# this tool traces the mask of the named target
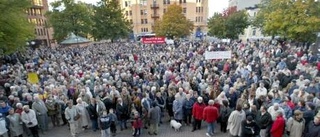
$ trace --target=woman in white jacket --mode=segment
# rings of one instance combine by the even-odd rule
[[[34,137],[39,137],[38,128],[38,122],[36,116],[36,114],[34,110],[30,109],[28,105],[26,105],[22,108],[25,110],[21,113],[21,120],[24,122],[31,132],[31,133],[33,136]]]
[[[244,111],[242,110],[242,106],[238,104],[236,107],[236,110],[235,110],[231,113],[229,118],[228,121],[227,130],[229,130],[230,135],[233,137],[237,137],[241,135],[241,122],[246,119],[246,115]]]

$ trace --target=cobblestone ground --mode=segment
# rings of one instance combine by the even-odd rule
[[[183,126],[181,130],[177,132],[172,129],[169,125],[169,122],[166,122],[159,126],[159,131],[158,135],[152,135],[152,136],[147,134],[147,130],[145,129],[142,130],[142,134],[140,137],[188,137],[206,137],[205,132],[206,134],[206,124],[203,122],[201,130],[196,130],[195,132],[191,132],[192,129],[191,126]],[[47,133],[43,134],[40,133],[41,137],[70,137],[70,133],[67,126],[65,126],[61,127],[51,128]],[[89,129],[85,131],[82,131],[79,135],[79,137],[100,137],[100,131],[93,132],[93,131]],[[123,131],[118,131],[116,137],[131,137],[132,131],[128,129]],[[215,137],[225,137],[228,135],[219,132],[220,128],[217,124],[216,126],[217,132],[214,136]]]

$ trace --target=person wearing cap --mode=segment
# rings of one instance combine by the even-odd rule
[[[207,131],[206,135],[210,137],[213,136],[214,130],[214,125],[217,120],[219,116],[219,112],[217,108],[213,106],[214,104],[214,100],[209,100],[208,102],[208,106],[205,107],[203,113],[203,120],[207,122]]]
[[[286,124],[287,129],[286,130],[286,134],[290,137],[302,137],[304,129],[305,129],[305,121],[303,117],[303,112],[299,110],[295,110],[293,116],[289,118]]]
[[[282,137],[282,136],[284,132],[285,126],[285,120],[283,116],[283,111],[277,110],[279,111],[276,111],[277,116],[276,117],[276,118],[273,123],[270,131],[272,137]]]
[[[194,132],[196,130],[201,128],[201,123],[203,119],[203,111],[206,106],[203,102],[203,98],[202,97],[198,97],[197,100],[196,104],[195,102],[192,109],[192,114],[194,119],[192,132]]]
[[[315,119],[306,126],[305,135],[304,137],[320,137],[320,113],[319,113],[313,118]]]

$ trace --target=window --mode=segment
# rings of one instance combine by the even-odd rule
[[[42,37],[43,33],[43,29],[40,29],[40,34]]]
[[[128,10],[127,12],[126,10],[125,15],[128,16],[129,14]]]
[[[147,15],[147,10],[143,10],[143,15]]]
[[[144,28],[141,28],[141,32],[144,32]]]
[[[130,16],[132,16],[132,10],[130,10],[129,13]]]
[[[183,0],[183,3],[186,3],[186,0]]]
[[[140,0],[140,4],[144,6],[148,5],[147,4],[147,0]]]
[[[203,22],[203,17],[199,17],[201,18],[200,22]]]
[[[43,35],[46,35],[46,29],[43,29]]]
[[[40,35],[40,31],[41,30],[37,29],[37,35]]]
[[[166,9],[163,9],[163,13],[166,13]]]
[[[142,10],[140,10],[140,14],[143,15],[144,13],[144,11]]]
[[[144,19],[141,19],[141,24],[144,24]]]
[[[187,13],[187,8],[183,8],[183,13],[187,14],[185,13]]]
[[[147,24],[148,24],[148,20],[146,19],[144,19],[144,23]]]
[[[125,7],[128,7],[128,3],[129,2],[125,1]]]
[[[201,9],[202,14],[204,11],[202,6]]]
[[[198,7],[196,7],[196,13],[198,13]]]
[[[33,0],[33,5],[38,6],[43,6],[42,0]]]
[[[198,17],[196,17],[195,22],[198,22]]]
[[[179,0],[180,5],[182,2],[182,0]]]

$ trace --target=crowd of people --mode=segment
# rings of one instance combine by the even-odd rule
[[[234,137],[320,137],[320,76],[320,63],[317,56],[305,47],[301,47],[288,43],[281,43],[274,41],[250,41],[252,42],[212,43],[190,42],[177,45],[147,45],[132,43],[97,43],[87,47],[69,47],[52,49],[48,48],[31,49],[17,56],[6,56],[0,66],[0,85],[0,137],[21,137],[25,135],[39,136],[39,132],[46,134],[49,122],[53,127],[62,126],[69,126],[72,137],[76,137],[85,130],[101,131],[102,137],[116,136],[119,131],[132,129],[133,137],[143,134],[156,135],[160,133],[158,126],[166,122],[168,118],[176,121],[186,126],[192,126],[192,131],[182,131],[186,132],[197,132],[205,122],[207,129],[206,135],[211,137],[218,132],[217,126],[219,123],[220,131]],[[232,58],[221,60],[206,60],[203,54],[207,51],[232,51]],[[30,80],[30,73],[36,73],[39,81]]]

